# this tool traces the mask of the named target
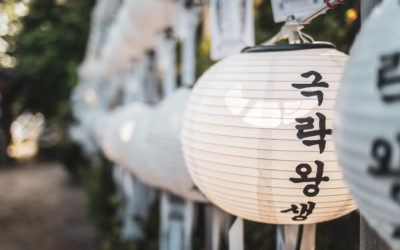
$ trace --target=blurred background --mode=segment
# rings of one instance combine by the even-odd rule
[[[0,77],[1,111],[0,146],[0,249],[52,249],[101,249],[105,250],[158,249],[158,204],[154,204],[150,218],[142,223],[146,237],[139,242],[125,242],[120,240],[121,226],[116,213],[121,201],[116,194],[109,163],[104,159],[94,162],[86,159],[80,147],[68,137],[68,127],[74,122],[71,114],[70,95],[78,80],[77,69],[83,58],[86,47],[92,10],[95,0],[1,0],[0,5]],[[339,50],[347,53],[359,28],[359,1],[349,1],[345,4],[317,19],[304,30],[317,40],[333,42]],[[358,215],[353,214],[343,219],[320,225],[318,232],[317,249],[358,249]],[[270,0],[255,0],[255,26],[257,43],[263,42],[279,31],[281,25],[273,22]],[[275,227],[246,221],[246,249],[270,249],[275,243]],[[197,74],[199,75],[213,63],[210,59],[210,34],[200,25],[198,30],[197,53]],[[196,249],[202,249],[203,228],[200,223],[196,230],[194,240]],[[336,235],[340,231],[342,236],[340,241],[328,235]]]

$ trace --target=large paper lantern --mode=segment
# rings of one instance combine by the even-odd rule
[[[344,74],[336,108],[337,112],[335,123],[335,137],[339,160],[344,170],[344,175],[349,184],[350,189],[362,213],[371,226],[375,227],[378,233],[391,243],[394,249],[400,249],[400,201],[399,197],[400,185],[399,179],[400,173],[400,58],[400,30],[398,26],[400,19],[400,1],[387,0],[376,9],[364,25],[351,51],[351,56]]]
[[[190,92],[188,88],[181,88],[173,93],[162,101],[152,113],[149,119],[149,128],[146,140],[147,144],[147,148],[146,152],[148,167],[147,169],[141,168],[142,175],[153,178],[158,187],[168,190],[180,196],[192,201],[197,201],[204,202],[206,199],[195,186],[189,174],[185,164],[181,147],[180,137],[184,112],[185,108]]]
[[[336,158],[332,136],[333,107],[336,99],[336,92],[347,56],[327,44],[302,44],[300,45],[260,46],[247,49],[240,54],[224,59],[208,70],[198,81],[190,97],[186,112],[182,137],[185,159],[191,175],[198,188],[214,203],[224,210],[239,217],[260,222],[278,224],[299,224],[316,223],[334,219],[349,213],[355,209],[354,203],[342,178],[342,174]]]

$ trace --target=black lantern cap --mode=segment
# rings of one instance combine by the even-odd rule
[[[275,52],[288,51],[301,50],[312,49],[333,48],[334,50],[335,46],[333,44],[329,43],[304,43],[302,44],[292,44],[272,45],[259,45],[257,46],[244,48],[241,52],[244,53],[248,53],[267,52]]]

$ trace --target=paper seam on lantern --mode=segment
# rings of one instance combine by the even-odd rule
[[[230,201],[235,202],[239,204],[238,200],[230,199],[229,197],[222,194],[209,194],[212,196],[218,197],[222,199],[225,199]],[[325,204],[329,204],[338,203],[343,204],[343,201],[341,200],[339,201],[335,201],[319,202],[323,205]],[[255,200],[247,197],[238,197],[242,199],[247,199],[246,204],[249,204],[248,201],[251,201]],[[321,208],[329,208],[340,207],[343,205],[338,206],[334,206],[328,205],[330,206],[321,206]],[[283,203],[287,204],[287,201],[286,203],[283,201],[275,201],[276,204],[280,203],[284,204]],[[345,206],[350,206],[355,207],[355,204],[351,204]],[[258,206],[258,201],[256,205],[255,203],[254,206]],[[350,199],[346,201],[352,201],[352,199]],[[272,200],[264,200],[268,202]],[[281,206],[285,208],[287,207],[283,206]],[[279,206],[274,206],[277,207],[281,207]],[[238,198],[237,196],[236,198]],[[268,205],[267,207],[269,207]]]
[[[190,128],[191,133],[196,132],[194,133],[199,133],[211,135],[222,136],[228,136],[236,138],[251,139],[256,139],[257,137],[243,136],[234,136],[230,134],[225,134],[217,133],[209,131],[201,130],[187,127],[182,128],[184,129],[185,137],[192,138],[188,133],[190,133],[189,130]],[[294,139],[290,139],[275,137],[258,137],[258,138],[265,140],[270,140],[289,141],[298,141]],[[277,129],[272,129],[274,130],[267,129],[266,130],[270,131],[270,133],[279,130]],[[325,140],[328,141],[335,141],[332,139],[330,140]],[[253,128],[256,129],[260,129],[258,128]]]
[[[192,170],[194,171],[198,174],[203,175],[201,176],[206,176],[207,178],[220,180],[223,181],[235,183],[246,185],[251,185],[251,184],[244,182],[233,181],[231,180],[220,177],[216,177],[211,175],[203,174],[205,173],[200,172],[200,170]],[[329,183],[331,183],[330,185],[336,184],[332,182],[337,182],[345,184],[344,183],[344,181],[340,179],[336,179]],[[269,178],[269,180],[286,180],[288,179],[273,178]],[[268,188],[270,186],[264,185],[266,186],[262,185],[262,186],[260,184],[260,187],[267,187]],[[337,189],[341,189],[344,187],[338,187],[340,188],[335,188]],[[196,166],[195,165],[191,165],[194,166],[196,169]],[[333,189],[332,187],[331,189]]]
[[[247,146],[249,147],[243,147],[236,145],[234,145],[232,140],[228,143],[220,144],[213,142],[208,142],[205,140],[200,140],[202,136],[200,135],[203,135],[203,137],[208,136],[208,133],[196,132],[198,136],[192,137],[190,139],[199,143],[210,145],[220,146],[239,149],[257,149],[257,151],[275,151],[294,152],[298,152],[298,151],[279,149],[274,149],[268,148],[264,146],[257,147],[253,147]],[[261,146],[261,142],[266,143],[272,141],[282,141],[281,139],[275,139],[268,138],[264,139],[259,139],[259,143]],[[331,145],[332,150],[324,150],[324,152],[329,153],[335,152],[333,142],[333,140],[325,140],[328,142],[332,142],[332,147]],[[309,149],[302,152],[313,152],[316,150],[313,150]],[[223,139],[223,137],[227,137],[229,136],[222,135],[221,136],[217,136],[221,139]],[[283,141],[292,142],[296,140],[294,140],[283,140]],[[236,139],[241,139],[241,137],[233,137]],[[249,138],[249,141],[253,140],[253,138]],[[184,138],[186,139],[186,134],[184,134]],[[217,141],[221,141],[222,140],[213,139]],[[268,131],[272,131],[270,130],[265,130]],[[248,142],[249,144],[250,146],[250,142]]]
[[[207,178],[220,180],[225,182],[229,182],[229,180],[227,179],[216,177],[211,176],[213,175],[209,175],[199,172],[202,170],[194,170],[200,175],[207,177]],[[268,185],[252,185],[248,183],[234,182],[232,180],[232,183],[237,183],[253,187],[271,188],[270,187],[272,186]],[[346,185],[342,187],[335,188],[329,187],[323,187],[324,189],[333,190],[346,190]],[[295,189],[299,190],[299,188],[294,188],[290,186],[276,186],[276,189]],[[230,189],[231,189],[244,192],[252,192],[247,190],[235,188],[231,186]],[[222,186],[218,184],[212,183],[208,181],[203,181],[204,183],[208,183],[222,188],[227,186]],[[345,195],[349,195],[349,192],[347,192],[343,194],[323,195],[319,195],[322,196],[332,196]],[[269,177],[265,179],[274,180],[288,180],[286,179],[281,179]],[[260,192],[263,194],[278,194],[276,193],[272,193]],[[294,196],[292,195],[288,195],[282,194],[282,196]],[[343,181],[340,179],[336,179],[336,181]],[[197,166],[192,164],[192,166],[199,167]]]
[[[254,157],[240,156],[228,155],[230,154],[217,153],[223,155],[228,156],[240,158],[252,159],[259,160],[257,159],[264,160],[282,161],[297,162],[299,161],[297,160],[283,159],[285,160],[271,158],[259,157]],[[207,153],[211,153],[215,154],[215,152],[210,151],[206,151],[202,149],[194,148],[196,147],[190,147],[198,151],[202,151]],[[337,162],[334,160],[326,160],[323,162]]]
[[[196,161],[203,161],[207,163],[215,164],[216,165],[225,165],[231,167],[243,169],[251,169],[255,170],[259,168],[255,167],[251,167],[236,165],[230,163],[222,162],[218,162],[209,160],[201,159],[199,157],[195,159],[189,154],[188,155],[188,162],[192,164]],[[265,171],[272,170],[276,172],[288,172],[293,173],[293,171],[276,169],[272,168],[260,168],[261,171]],[[330,170],[326,171],[323,172],[331,173],[342,173],[342,171],[338,170],[334,171]],[[310,163],[312,162],[311,160]],[[193,160],[195,161],[192,161]]]
[[[194,146],[192,145],[195,143],[192,143],[191,148],[196,150],[197,151],[202,151],[208,153],[212,153],[227,156],[233,157],[237,157],[251,159],[273,160],[280,160],[277,158],[269,158],[247,155],[242,154],[240,155],[229,154],[224,151],[222,153],[220,148],[219,151],[213,151],[204,149],[204,147]],[[313,151],[305,151],[301,152],[297,152],[297,154],[304,156],[305,153],[314,154],[312,155],[317,155],[320,153]],[[257,150],[257,154],[262,151],[267,152],[272,152],[276,154],[281,153],[283,152],[281,151],[273,150]],[[286,159],[283,161],[295,161],[297,162],[299,160],[292,160]],[[325,160],[325,162],[335,162],[335,160]],[[291,152],[293,153],[297,151],[282,151],[284,152]],[[328,154],[332,156],[336,154],[332,154]]]

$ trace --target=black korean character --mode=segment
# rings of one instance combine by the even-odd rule
[[[328,88],[329,84],[325,82],[321,82],[322,78],[321,74],[315,71],[308,71],[310,72],[303,73],[301,76],[304,78],[308,78],[312,76],[314,77],[314,80],[309,84],[297,83],[293,83],[292,85],[293,87],[298,89],[313,88],[318,88],[316,87],[323,88]],[[319,90],[315,90],[317,91],[301,91],[301,94],[306,97],[315,96],[318,98],[318,103],[319,107],[322,104],[323,100],[323,92]]]
[[[314,209],[316,204],[314,202],[310,202],[310,200],[307,204],[303,203],[300,204],[300,211],[298,205],[292,204],[290,208],[286,210],[282,210],[281,213],[286,213],[291,212],[299,215],[297,215],[293,217],[292,218],[293,221],[302,221],[306,220],[309,215],[311,215]]]
[[[399,239],[400,239],[400,226],[396,226],[394,229],[393,233],[392,234],[392,238]]]
[[[377,176],[387,177],[391,176],[395,177],[400,176],[400,168],[395,169],[391,166],[392,154],[392,147],[391,143],[387,140],[382,138],[377,138],[379,139],[374,140],[371,151],[372,158],[376,160],[376,165],[370,166],[368,170],[370,174]],[[397,140],[400,146],[400,135],[398,135]]]
[[[383,92],[385,87],[396,85],[394,84],[400,85],[400,52],[396,52],[394,53],[388,54],[381,56],[380,61],[381,64],[378,71],[378,87],[381,92]],[[383,101],[389,103],[400,101],[400,90],[399,93],[395,94],[382,93],[382,97]]]
[[[393,184],[391,190],[391,196],[392,200],[393,200],[398,203],[400,204],[400,183],[398,182],[397,182]]]
[[[322,181],[326,182],[330,180],[328,176],[323,176],[324,164],[323,162],[319,161],[314,161],[317,166],[317,172],[315,176],[316,177],[309,178],[308,176],[312,173],[312,169],[310,165],[308,164],[299,164],[296,168],[296,173],[302,178],[290,178],[289,180],[295,183],[314,182],[314,184],[309,184],[304,187],[303,192],[305,196],[312,197],[318,195],[319,191],[319,186]]]
[[[308,146],[319,145],[320,154],[324,151],[326,143],[325,138],[326,135],[330,135],[332,134],[332,130],[330,129],[326,129],[326,117],[322,114],[317,112],[316,115],[319,119],[319,129],[310,131],[305,131],[308,130],[314,129],[314,120],[312,117],[300,118],[296,118],[296,122],[300,123],[301,124],[295,126],[298,131],[297,134],[298,139],[302,139],[315,136],[319,136],[319,139],[313,140],[304,140],[302,141],[304,145]]]

